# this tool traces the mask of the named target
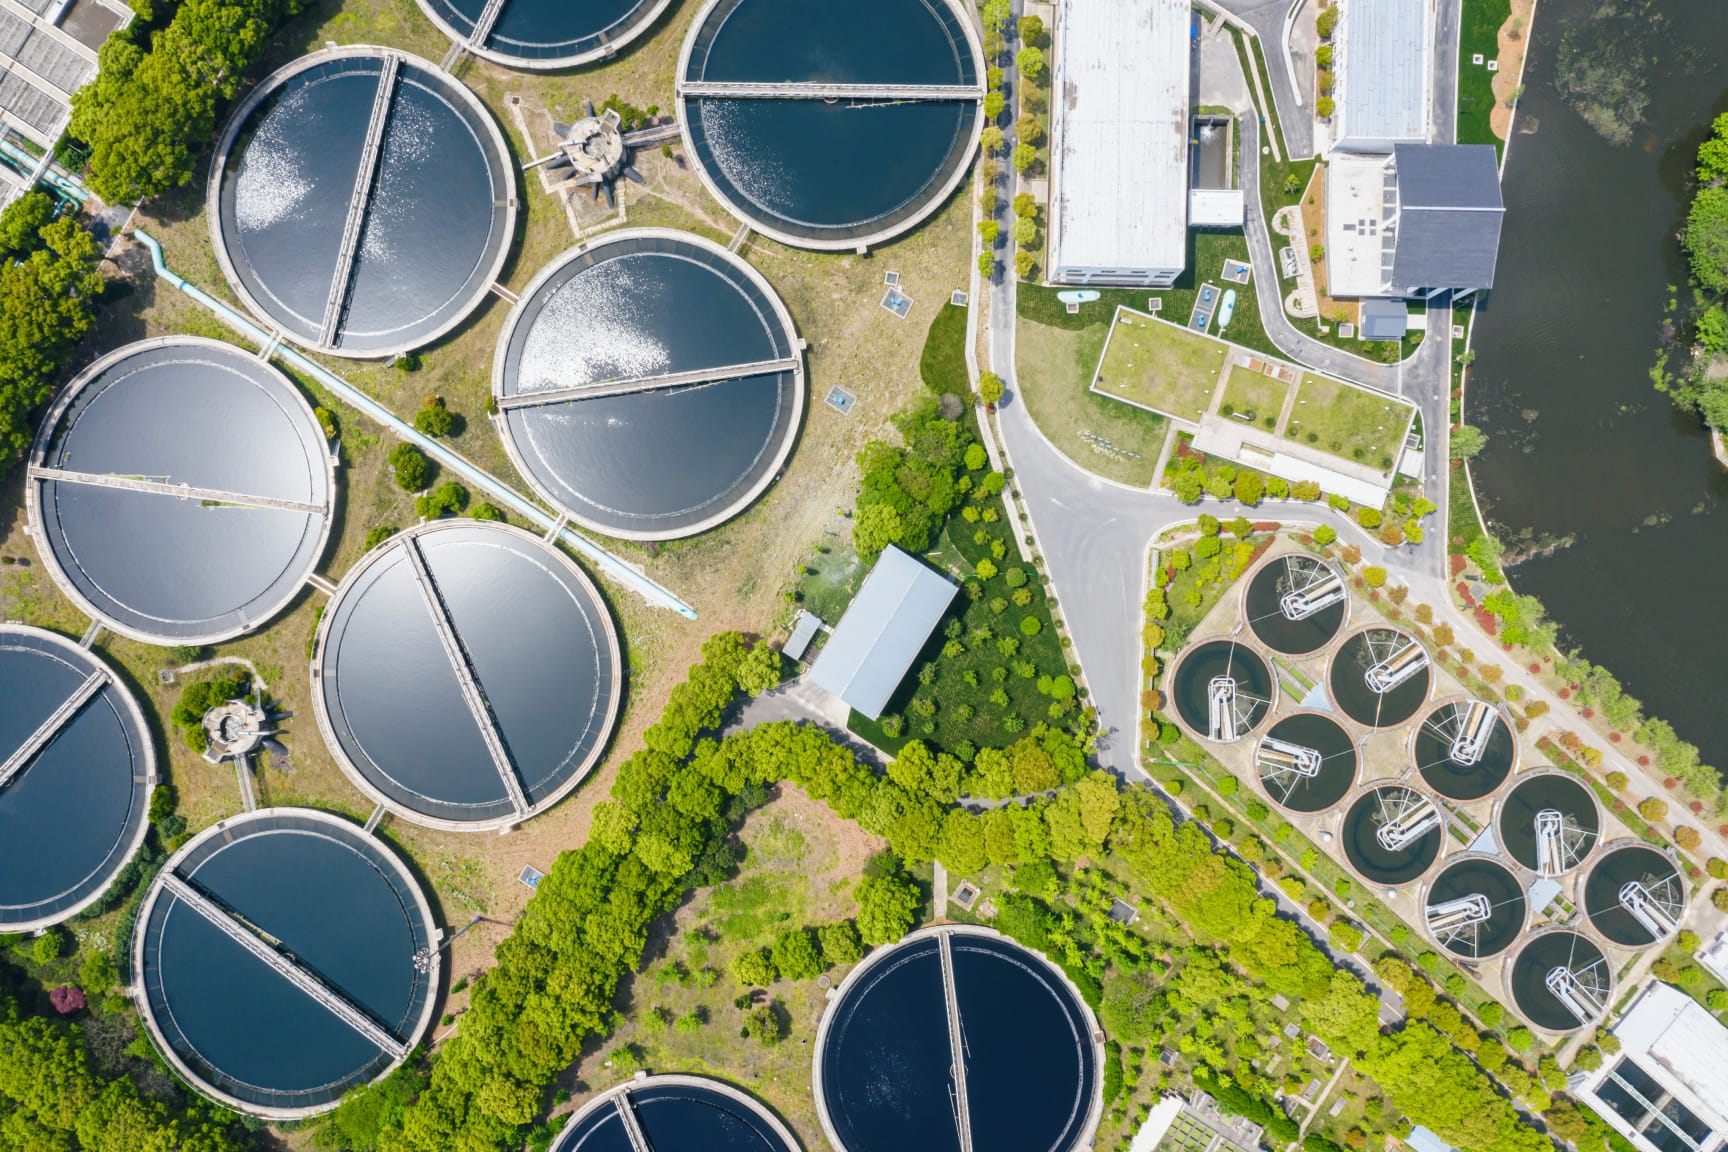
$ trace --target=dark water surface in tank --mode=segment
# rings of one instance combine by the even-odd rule
[[[1517,783],[1503,801],[1498,821],[1498,840],[1517,862],[1530,869],[1537,868],[1537,856],[1535,823],[1538,813],[1548,809],[1560,811],[1566,826],[1584,831],[1592,845],[1600,829],[1600,820],[1594,800],[1588,788],[1579,781],[1557,774],[1542,774]]]
[[[1313,570],[1306,565],[1294,569],[1280,558],[1261,568],[1252,579],[1245,594],[1244,607],[1247,620],[1257,639],[1275,652],[1297,656],[1314,652],[1328,643],[1342,627],[1345,615],[1345,602],[1333,604],[1300,620],[1290,620],[1281,612],[1280,601],[1285,594],[1305,585]]]
[[[1500,786],[1510,773],[1515,759],[1516,747],[1509,725],[1497,711],[1492,720],[1493,729],[1477,760],[1471,764],[1460,764],[1452,758],[1452,744],[1459,716],[1468,704],[1461,702],[1441,705],[1428,715],[1414,732],[1414,760],[1425,782],[1443,797],[1466,802],[1486,796]]]
[[[1490,433],[1490,445],[1471,468],[1492,518],[1516,533],[1575,538],[1570,546],[1519,564],[1509,573],[1518,592],[1536,595],[1588,658],[1609,667],[1633,696],[1699,746],[1706,762],[1728,768],[1728,727],[1720,723],[1721,686],[1728,681],[1728,600],[1721,595],[1721,573],[1728,565],[1728,482],[1696,418],[1677,413],[1648,381],[1670,285],[1684,285],[1687,273],[1678,242],[1696,150],[1714,116],[1728,109],[1728,18],[1719,0],[1663,0],[1656,6],[1668,23],[1634,47],[1642,57],[1647,119],[1628,146],[1614,147],[1591,130],[1557,92],[1557,51],[1564,29],[1599,7],[1595,0],[1554,0],[1535,18],[1518,124],[1538,129],[1513,139],[1503,180],[1507,211],[1494,290],[1475,326],[1467,418]]]
[[[1264,736],[1319,752],[1322,758],[1319,774],[1309,779],[1290,774],[1283,776],[1276,782],[1262,774],[1262,783],[1275,801],[1297,812],[1322,812],[1342,800],[1354,783],[1357,769],[1357,753],[1350,736],[1337,721],[1317,712],[1299,712],[1279,719]]]
[[[1514,961],[1510,981],[1515,1008],[1532,1023],[1549,1031],[1566,1032],[1582,1027],[1584,1023],[1546,987],[1547,975],[1556,967],[1567,966],[1576,973],[1587,972],[1606,983],[1610,975],[1600,949],[1583,936],[1566,930],[1542,935],[1525,946]]]
[[[1435,877],[1426,901],[1429,907],[1478,894],[1487,897],[1491,908],[1490,920],[1476,926],[1474,933],[1456,936],[1444,944],[1448,950],[1467,958],[1480,958],[1495,955],[1510,947],[1520,934],[1527,918],[1527,900],[1517,879],[1506,867],[1491,860],[1476,858],[1465,858],[1446,864]]]
[[[1203,642],[1193,646],[1180,657],[1171,681],[1172,693],[1181,718],[1198,733],[1205,734],[1210,730],[1210,683],[1215,677],[1228,676],[1236,681],[1238,694],[1251,696],[1263,701],[1271,701],[1273,688],[1271,670],[1263,659],[1249,648],[1228,638]],[[1255,725],[1264,720],[1267,710],[1266,705],[1256,705],[1254,717]]]
[[[938,0],[875,0],[866,9],[840,0],[738,0],[717,6],[692,57],[689,78],[710,81],[803,82],[901,84],[959,84],[973,81],[973,62],[946,6]]]
[[[1619,892],[1629,882],[1641,882],[1647,889],[1655,890],[1666,887],[1676,893],[1683,892],[1677,870],[1669,858],[1652,848],[1640,846],[1625,846],[1605,853],[1591,868],[1584,889],[1584,907],[1592,926],[1612,942],[1630,947],[1644,947],[1655,942],[1652,933],[1620,904]]]
[[[0,926],[26,923],[54,915],[105,886],[124,863],[130,841],[144,819],[147,734],[136,723],[111,681],[0,791]],[[38,636],[0,629],[0,763],[8,759],[64,704],[99,666],[93,657],[75,655]]]
[[[1427,696],[1432,676],[1431,668],[1425,667],[1383,694],[1375,692],[1366,682],[1365,673],[1377,662],[1376,649],[1371,648],[1366,638],[1371,635],[1378,637],[1399,636],[1402,642],[1411,640],[1407,633],[1390,629],[1373,629],[1350,636],[1340,645],[1333,656],[1328,682],[1333,700],[1351,719],[1371,728],[1395,727],[1413,717]]]
[[[1435,828],[1397,850],[1388,849],[1378,840],[1378,829],[1383,824],[1381,798],[1391,799],[1408,790],[1393,786],[1367,791],[1351,806],[1341,827],[1340,834],[1348,860],[1366,880],[1377,885],[1396,886],[1412,882],[1422,876],[1438,857],[1442,843],[1442,830]]]

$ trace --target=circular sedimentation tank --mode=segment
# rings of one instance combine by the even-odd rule
[[[1328,678],[1332,698],[1348,717],[1368,728],[1381,729],[1398,727],[1413,717],[1427,697],[1433,676],[1426,651],[1414,636],[1397,628],[1370,626],[1348,636],[1333,655]]]
[[[323,553],[332,520],[334,465],[313,409],[281,373],[231,344],[191,337],[171,337],[129,345],[99,359],[65,388],[43,421],[32,452],[27,492],[34,532],[52,576],[79,609],[123,636],[162,646],[210,644],[235,638],[258,627],[285,607],[302,587]]]
[[[220,139],[209,187],[211,239],[228,282],[247,307],[272,330],[305,347],[349,357],[386,358],[432,342],[456,327],[482,302],[509,254],[517,209],[514,167],[503,135],[478,97],[459,81],[424,60],[391,49],[359,46],[329,49],[301,58],[269,76],[233,111]]]
[[[1413,732],[1412,751],[1414,762],[1428,787],[1447,799],[1462,802],[1476,801],[1496,791],[1512,773],[1517,759],[1517,742],[1510,724],[1498,708],[1483,701],[1462,698],[1444,701],[1430,710]]]
[[[1303,813],[1324,812],[1339,803],[1355,784],[1358,767],[1358,752],[1348,732],[1336,721],[1321,713],[1304,711],[1281,718],[1262,737],[1256,752],[1256,765],[1262,786],[1273,801],[1288,810]]]
[[[1343,629],[1347,612],[1347,588],[1340,574],[1326,561],[1301,553],[1292,553],[1274,558],[1261,566],[1249,581],[1244,594],[1244,615],[1256,638],[1271,651],[1290,656],[1307,656],[1327,646]]]
[[[812,1074],[818,1112],[828,1142],[839,1152],[959,1151],[961,1117],[969,1127],[972,1147],[1012,1152],[1067,1152],[1084,1146],[1095,1132],[1101,1109],[1101,1044],[1091,1017],[1071,983],[1047,959],[987,930],[947,926],[917,932],[894,947],[878,950],[850,973],[831,1000],[819,1030]],[[963,1056],[955,1060],[950,1022],[957,1024]],[[954,1103],[962,1095],[968,1107],[961,1114]],[[943,947],[950,949],[951,967],[942,958]],[[964,1091],[954,1075],[963,1070]]]
[[[789,245],[819,249],[850,249],[880,244],[924,221],[962,181],[983,125],[984,58],[971,13],[952,0],[880,0],[865,20],[840,0],[707,0],[692,24],[677,67],[678,120],[699,178],[726,208],[754,230]]]
[[[1559,771],[1541,771],[1523,776],[1502,800],[1496,821],[1499,841],[1518,864],[1540,875],[1555,877],[1574,870],[1588,857],[1600,836],[1601,818],[1596,802],[1585,783]]]
[[[152,740],[135,698],[110,667],[91,652],[54,633],[20,625],[0,625],[0,761],[0,933],[26,933],[66,920],[98,900],[137,852],[148,829],[148,800],[157,780]]]
[[[800,1152],[798,1143],[782,1122],[762,1104],[733,1086],[711,1078],[681,1075],[641,1076],[597,1095],[569,1117],[552,1147],[552,1152],[629,1152],[637,1146],[633,1130],[651,1152]]]
[[[1684,877],[1674,861],[1661,851],[1637,842],[1625,841],[1608,846],[1590,869],[1583,891],[1584,905],[1590,924],[1611,943],[1630,948],[1646,947],[1675,934],[1684,915],[1687,896]]]
[[[1518,879],[1506,866],[1489,857],[1472,853],[1451,859],[1435,876],[1425,898],[1425,917],[1430,934],[1452,954],[1468,960],[1482,960],[1508,950],[1524,930],[1528,917],[1528,899]]]
[[[441,962],[430,905],[404,863],[384,844],[345,819],[312,810],[279,808],[253,811],[211,826],[174,854],[149,889],[139,913],[132,949],[143,1018],[158,1046],[182,1077],[204,1094],[238,1111],[270,1120],[293,1120],[333,1109],[344,1092],[382,1077],[401,1063],[430,1027]]]
[[[790,454],[802,419],[805,385],[801,346],[790,315],[766,279],[725,248],[691,234],[657,228],[618,231],[565,253],[536,277],[510,315],[495,356],[493,394],[502,418],[506,448],[535,491],[575,521],[608,536],[666,540],[705,531],[742,511],[771,485]]]
[[[1198,642],[1184,651],[1171,674],[1170,684],[1178,715],[1197,736],[1221,743],[1230,743],[1252,734],[1271,714],[1276,702],[1276,685],[1269,663],[1250,646],[1231,637]]]
[[[1360,794],[1345,815],[1340,834],[1349,864],[1369,883],[1383,887],[1396,887],[1414,882],[1427,873],[1439,856],[1444,836],[1442,815],[1432,798],[1405,785],[1389,784],[1373,787]]]
[[[438,520],[397,535],[367,555],[345,578],[320,620],[311,668],[320,729],[347,775],[368,797],[416,823],[454,830],[495,829],[523,822],[556,803],[580,782],[602,753],[618,710],[623,670],[615,631],[597,589],[571,559],[527,533],[499,524]]]
[[[1565,1033],[1579,1030],[1600,1020],[1613,1001],[1613,971],[1599,946],[1581,933],[1565,929],[1552,929],[1529,937],[1508,969],[1507,982],[1515,1009],[1533,1026],[1549,1033]]]
[[[500,6],[481,0],[417,0],[421,9],[445,34],[479,57],[506,67],[536,71],[561,70],[612,57],[646,31],[665,10],[672,0],[589,0],[583,4],[565,0],[504,0]]]

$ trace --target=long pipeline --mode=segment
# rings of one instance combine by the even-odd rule
[[[496,478],[432,438],[421,433],[365,393],[269,333],[227,305],[168,269],[160,243],[141,229],[131,233],[149,250],[157,276],[206,308],[246,338],[314,378],[371,419],[389,428],[398,438],[413,443],[432,458],[514,512],[549,532],[555,529],[559,538],[601,568],[607,575],[654,605],[675,611],[689,620],[697,620],[697,612],[680,598],[622,560],[576,532]]]

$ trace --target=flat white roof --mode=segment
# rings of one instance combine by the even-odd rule
[[[1396,213],[1396,193],[1388,187],[1393,174],[1389,156],[1336,153],[1326,168],[1326,241],[1327,295],[1338,298],[1381,295],[1389,282],[1393,259],[1389,216]]]
[[[1184,1101],[1179,1097],[1167,1094],[1153,1107],[1146,1119],[1131,1141],[1129,1152],[1154,1152],[1184,1107]]]
[[[1431,66],[1429,0],[1350,0],[1341,10],[1338,34],[1338,101],[1341,146],[1426,140],[1428,135]]]
[[[1196,189],[1189,191],[1189,209],[1190,223],[1196,227],[1242,227],[1245,219],[1244,193],[1238,189]]]
[[[1687,994],[1667,984],[1651,983],[1614,1031],[1624,1052],[1694,1110],[1718,1133],[1728,1130],[1728,1038],[1728,1029]]]
[[[1057,17],[1053,134],[1051,272],[1058,276],[1063,269],[1180,269],[1185,265],[1188,179],[1192,9],[1188,0],[1061,0]]]

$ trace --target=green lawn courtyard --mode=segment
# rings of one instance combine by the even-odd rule
[[[1304,375],[1283,434],[1286,438],[1377,469],[1388,470],[1394,466],[1398,450],[1411,423],[1414,408],[1405,401],[1313,375]]]
[[[1154,483],[1156,464],[1168,432],[1169,422],[1158,414],[1091,391],[1088,387],[1110,327],[1102,322],[1080,329],[1059,328],[1022,320],[1017,338],[1017,374],[1020,396],[1039,429],[1059,450],[1088,470],[1109,479],[1142,488]]]
[[[1223,342],[1188,332],[1180,327],[1122,307],[1117,312],[1092,389],[1184,421],[1195,422],[1207,411],[1230,347]]]
[[[1228,375],[1224,394],[1219,409],[1219,414],[1225,418],[1238,420],[1269,432],[1276,429],[1279,417],[1290,387],[1284,380],[1251,371],[1245,367],[1235,366]]]

